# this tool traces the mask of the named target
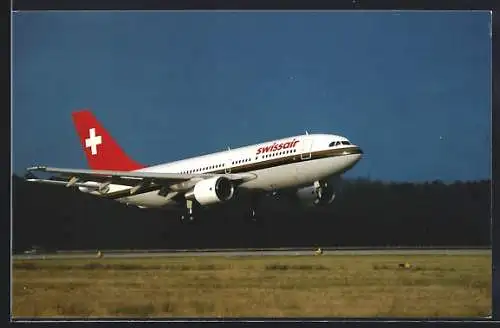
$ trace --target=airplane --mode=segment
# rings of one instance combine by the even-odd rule
[[[54,184],[78,188],[81,192],[118,201],[125,204],[142,208],[181,209],[181,220],[194,221],[197,212],[201,207],[227,203],[236,199],[249,199],[250,210],[248,214],[253,220],[257,217],[257,208],[263,196],[280,193],[290,196],[299,203],[311,206],[320,206],[332,203],[340,187],[343,174],[354,166],[362,158],[363,152],[360,147],[352,143],[345,137],[332,134],[305,134],[270,141],[157,165],[146,166],[130,158],[122,149],[110,134],[87,108],[72,113],[72,118],[90,169],[61,168],[42,166],[27,167],[26,181],[38,183]],[[32,173],[37,171],[57,174],[49,179],[39,178]]]

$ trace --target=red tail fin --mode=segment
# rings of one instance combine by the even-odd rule
[[[111,170],[130,171],[143,168],[144,166],[132,160],[128,156],[99,122],[89,110],[82,110],[72,114],[74,124],[80,139],[82,147],[86,155],[89,167],[96,170]]]

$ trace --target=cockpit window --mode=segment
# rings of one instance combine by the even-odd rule
[[[329,147],[333,147],[343,145],[350,145],[352,144],[348,141],[334,141],[329,144]]]

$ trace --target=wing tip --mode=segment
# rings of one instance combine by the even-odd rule
[[[30,172],[33,171],[47,170],[45,169],[48,167],[44,166],[31,166],[33,167],[28,167],[26,170]]]

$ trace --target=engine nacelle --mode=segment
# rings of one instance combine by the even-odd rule
[[[320,206],[330,204],[334,201],[336,195],[340,189],[340,179],[333,179],[330,181],[323,181],[318,184],[320,185],[314,185],[302,188],[298,190],[296,194],[298,198],[301,203],[307,206]]]
[[[194,187],[193,191],[193,195],[197,202],[203,205],[208,205],[212,204],[221,203],[229,200],[233,197],[234,193],[234,185],[231,180],[224,177],[215,177],[199,181]]]

